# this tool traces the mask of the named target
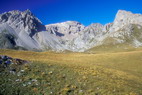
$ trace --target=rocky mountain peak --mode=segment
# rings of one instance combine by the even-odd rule
[[[115,23],[118,22],[122,22],[127,19],[132,17],[133,16],[135,15],[131,13],[131,12],[123,10],[119,10],[116,15],[114,23],[115,21]]]
[[[123,10],[118,10],[117,14],[116,15],[120,14],[119,15],[121,14],[122,15],[128,14],[132,14],[132,12]]]
[[[33,15],[31,11],[28,9],[23,12],[24,13],[29,15]]]
[[[119,10],[116,15],[115,19],[113,23],[113,31],[118,31],[119,29],[124,27],[130,24],[135,24],[142,25],[142,15],[140,14],[133,14],[132,12],[121,10]]]
[[[22,30],[27,32],[27,34],[28,32],[30,36],[32,36],[37,32],[44,30],[45,30],[45,26],[43,25],[42,24],[40,20],[32,14],[30,10],[26,10],[22,12],[17,10],[12,11],[6,12],[0,15],[0,23],[3,24],[3,23],[6,24],[10,25],[12,28],[17,29],[21,31],[22,31]]]
[[[91,25],[87,26],[84,30],[90,33],[92,33],[95,32],[93,33],[100,32],[101,32],[104,26],[102,24],[98,23],[92,23]]]
[[[83,25],[79,22],[75,21],[65,21],[67,22],[63,22],[63,24],[74,25]]]
[[[76,37],[80,31],[81,31],[86,27],[84,25],[76,21],[68,21],[60,23],[46,25],[46,30],[52,34],[56,34],[56,35],[61,37],[65,37],[65,39],[72,38],[75,38],[73,36],[75,36]],[[65,36],[66,34],[66,38]],[[72,37],[71,36],[72,34]]]

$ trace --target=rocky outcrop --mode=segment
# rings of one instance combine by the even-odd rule
[[[11,65],[23,65],[29,63],[28,61],[20,59],[13,58],[5,55],[0,55],[0,67],[3,68],[9,67]]]

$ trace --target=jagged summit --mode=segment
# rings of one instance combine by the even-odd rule
[[[130,11],[122,10],[118,10],[117,14],[115,15],[120,14],[132,14],[132,12]]]
[[[71,40],[78,35],[78,33],[84,29],[86,27],[84,25],[79,22],[75,21],[67,21],[65,22],[64,22],[53,24],[46,25],[46,29],[47,31],[57,35],[57,36],[64,37],[64,39],[69,40]]]
[[[26,10],[22,12],[17,10],[7,12],[0,14],[0,36],[4,36],[0,38],[0,44],[4,45],[0,48],[23,48],[29,50],[38,50],[42,51],[45,50],[49,50],[62,51],[67,50],[79,52],[82,52],[89,49],[94,47],[97,46],[109,44],[115,45],[116,44],[126,43],[126,42],[135,47],[136,46],[137,47],[142,46],[142,36],[141,38],[142,32],[142,15],[140,14],[134,14],[131,12],[123,10],[119,10],[116,15],[114,22],[104,25],[97,23],[93,23],[89,26],[85,26],[79,22],[75,21],[69,21],[58,23],[46,25],[43,25],[41,21],[36,17],[34,15],[29,9]],[[7,41],[5,42],[2,41]]]
[[[49,24],[45,26],[56,25],[83,25],[84,27],[84,25],[77,21],[66,21],[64,22],[57,23],[53,24]]]
[[[113,27],[115,30],[116,31],[120,28],[122,28],[127,25],[130,24],[135,24],[142,25],[142,15],[140,14],[134,14],[131,12],[123,10],[119,10],[117,14],[116,15],[115,19],[113,23]]]
[[[76,24],[80,24],[81,26],[81,23],[77,21],[68,21],[64,22],[61,23],[71,24],[70,25]]]
[[[136,15],[140,16],[142,14],[138,13],[133,13],[130,11],[122,10],[118,10],[117,14],[115,15],[121,14],[125,15],[123,14],[127,15],[125,14],[130,15]]]
[[[42,24],[40,20],[32,14],[30,10],[26,10],[22,12],[17,10],[13,10],[15,11],[10,11],[6,13],[3,13],[0,17],[0,23],[2,24],[4,23],[9,25],[13,28],[16,29],[20,29],[20,31],[23,30],[23,31],[27,31],[29,34],[30,35],[32,36],[35,32],[39,32],[43,30],[45,30],[45,26],[43,25]]]
[[[23,12],[27,14],[32,15],[32,12],[28,9],[24,11]]]

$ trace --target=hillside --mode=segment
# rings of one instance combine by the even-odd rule
[[[14,75],[9,73],[6,71],[0,73],[2,77],[1,76],[1,81],[0,92],[6,95],[9,93],[12,93],[16,95],[25,93],[26,94],[34,94],[40,95],[38,94],[47,95],[141,95],[142,93],[142,70],[141,72],[142,67],[141,58],[142,54],[142,51],[139,47],[139,49],[127,51],[127,52],[123,51],[119,52],[106,51],[105,53],[101,52],[95,54],[81,53],[66,53],[44,52],[36,52],[26,51],[4,50],[0,50],[0,54],[2,55],[6,55],[10,56],[14,58],[19,58],[30,61],[32,63],[19,67],[20,68]]]

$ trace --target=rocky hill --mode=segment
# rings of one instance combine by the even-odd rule
[[[83,52],[91,48],[102,45],[113,45],[126,43],[134,47],[138,47],[142,46],[142,15],[140,14],[135,14],[120,9],[116,15],[114,22],[104,25],[97,23],[92,24],[88,26],[84,26],[84,25],[76,21],[70,21],[59,23],[47,25],[43,25],[39,19],[32,14],[30,10],[22,11],[24,12],[13,10],[15,11],[6,12],[2,14],[0,14],[0,44],[1,44],[0,48],[21,49],[39,51],[51,50],[56,51],[62,51],[66,50],[78,52]]]

